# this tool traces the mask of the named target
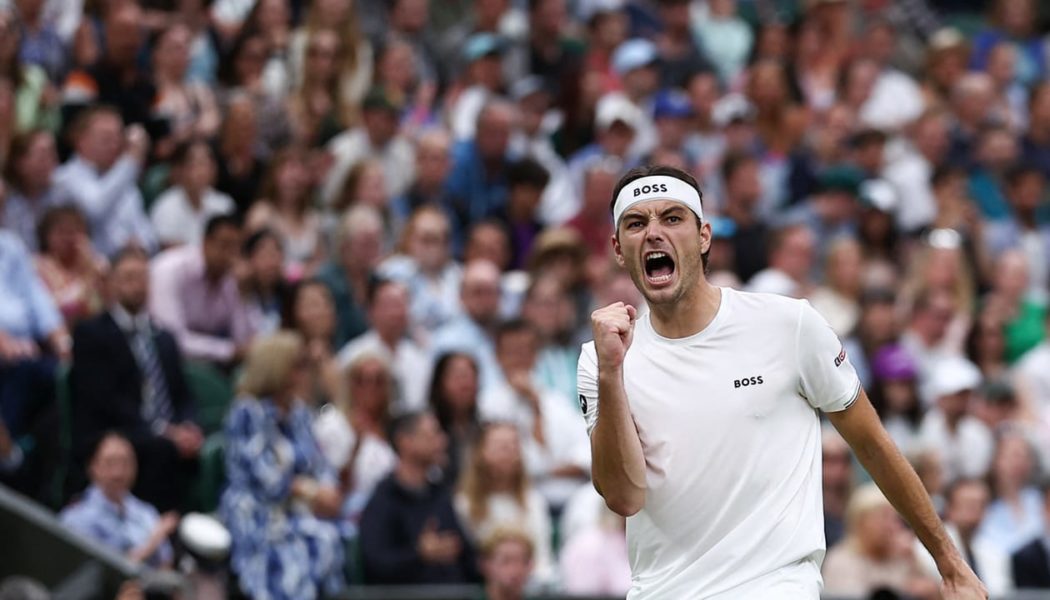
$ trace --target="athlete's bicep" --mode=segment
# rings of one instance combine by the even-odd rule
[[[579,405],[585,421],[588,435],[592,432],[597,422],[598,400],[598,370],[596,354],[592,344],[584,344],[578,361],[577,384]]]
[[[860,391],[860,381],[846,354],[844,347],[828,323],[807,301],[803,301],[800,310],[796,341],[796,351],[799,373],[799,391],[813,407],[828,413],[845,410],[856,400]]]

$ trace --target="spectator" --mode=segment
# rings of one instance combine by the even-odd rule
[[[333,138],[327,145],[328,152],[332,155],[333,163],[321,187],[320,193],[324,204],[330,206],[336,202],[339,190],[343,189],[348,174],[355,165],[368,158],[375,158],[381,163],[385,177],[387,197],[398,197],[406,191],[414,176],[415,151],[411,143],[398,134],[398,123],[403,106],[384,89],[374,87],[364,99],[362,106],[363,116],[361,125],[343,132]]]
[[[205,227],[203,244],[199,247],[188,246],[167,250],[151,263],[150,311],[159,324],[169,329],[177,339],[183,354],[190,358],[227,366],[240,362],[253,335],[247,307],[241,298],[233,268],[241,247],[241,224],[235,216],[221,215],[210,218]]]
[[[383,357],[390,363],[394,380],[395,396],[392,400],[394,412],[408,412],[422,409],[426,403],[426,386],[429,380],[430,361],[425,351],[408,336],[409,291],[402,283],[380,280],[371,285],[368,299],[369,317],[372,327],[369,331],[353,339],[338,352],[337,360],[344,368],[362,354],[377,354]]]
[[[187,76],[189,70],[194,33],[188,25],[176,22],[166,28],[153,44],[152,55],[153,79],[157,95],[152,106],[151,118],[156,122],[164,123],[165,132],[157,141],[158,155],[167,156],[178,145],[197,139],[210,139],[218,132],[221,121],[221,114],[212,89],[203,82],[190,80]]]
[[[951,88],[952,113],[955,118],[950,132],[951,146],[948,159],[950,163],[965,168],[971,168],[976,165],[973,161],[974,153],[979,147],[979,137],[984,129],[993,125],[992,116],[992,108],[995,98],[994,82],[988,74],[976,72],[963,75]]]
[[[927,384],[930,396],[936,404],[925,415],[919,433],[920,440],[925,447],[938,449],[942,456],[946,481],[953,481],[959,477],[974,478],[984,476],[992,463],[994,444],[991,434],[982,422],[969,412],[974,393],[981,381],[981,375],[974,364],[958,356],[938,361],[930,372]]]
[[[571,85],[571,80],[579,71],[584,48],[580,41],[572,38],[566,26],[568,22],[566,4],[565,0],[536,0],[528,4],[528,39],[526,48],[519,48],[519,53],[528,55],[511,57],[515,66],[511,80],[516,80],[528,73],[541,75],[545,79],[544,87],[556,94]]]
[[[427,336],[452,320],[460,310],[459,293],[462,269],[451,257],[451,224],[445,212],[436,205],[424,205],[413,212],[403,232],[400,252],[385,260],[380,266],[380,272],[386,277],[404,284],[409,291],[411,327],[418,336]]]
[[[1004,377],[1008,369],[1005,355],[1006,345],[1004,333],[1004,324],[993,308],[983,307],[970,330],[966,342],[966,353],[968,358],[977,365],[985,379],[990,381]]]
[[[834,239],[829,245],[825,261],[825,285],[817,288],[810,296],[810,300],[815,308],[831,325],[837,336],[844,338],[853,331],[860,317],[860,299],[862,282],[863,260],[861,245],[854,239],[846,237]]]
[[[1032,538],[1041,534],[1046,522],[1041,495],[1038,489],[1032,485],[1036,474],[1035,454],[1028,440],[1017,431],[1003,433],[998,439],[989,479],[993,496],[980,528],[980,535],[1004,553],[1013,554]],[[1015,575],[1016,582],[1020,587],[1023,581]]]
[[[21,39],[18,55],[22,62],[36,65],[43,69],[52,84],[60,82],[68,66],[68,53],[65,41],[60,34],[58,24],[54,18],[49,18],[48,11],[43,0],[17,0],[12,3],[17,10],[21,28]],[[67,19],[81,17],[72,11],[67,11],[73,16],[61,15]]]
[[[437,420],[430,412],[409,414],[396,418],[390,427],[392,444],[399,458],[394,473],[379,483],[362,516],[360,540],[362,547],[370,549],[364,555],[364,579],[369,584],[444,584],[473,582],[478,580],[474,553],[455,514],[449,489],[429,478],[429,474],[447,461],[447,440]]]
[[[922,290],[916,298],[911,311],[910,322],[900,339],[901,344],[918,365],[920,377],[924,379],[930,376],[934,363],[940,360],[958,356],[959,352],[953,345],[948,337],[949,327],[956,313],[957,304],[948,290]],[[928,405],[933,399],[921,389],[924,404]]]
[[[262,148],[258,135],[257,111],[250,96],[246,94],[234,94],[227,102],[225,117],[220,129],[216,146],[216,155],[218,170],[216,185],[217,190],[230,196],[236,204],[238,214],[245,215],[257,197],[257,193],[265,172],[265,164],[261,158]]]
[[[538,212],[541,196],[549,180],[549,173],[536,161],[526,158],[511,165],[507,172],[508,200],[504,209],[500,211],[499,217],[511,235],[512,257],[511,268],[518,269],[524,268],[526,259],[530,254],[537,237],[543,229]]]
[[[180,519],[175,512],[159,514],[156,508],[132,494],[131,490],[136,480],[137,468],[135,453],[131,444],[122,434],[110,432],[99,438],[91,455],[90,468],[91,485],[86,489],[81,499],[65,508],[59,515],[62,524],[88,538],[125,556],[134,563],[145,563],[152,567],[172,568],[173,564],[173,549],[168,539],[175,531]]]
[[[533,572],[534,547],[530,538],[521,531],[509,530],[502,530],[494,533],[484,540],[481,546],[480,567],[485,582],[484,597],[488,600],[522,600],[525,596],[526,586]]]
[[[483,417],[487,420],[504,420],[516,425],[521,436],[526,469],[544,498],[556,508],[563,506],[576,488],[586,480],[590,454],[583,428],[578,427],[578,415],[572,406],[572,400],[539,386],[532,375],[539,347],[539,335],[526,323],[519,320],[503,323],[496,333],[496,355],[502,377],[490,388],[483,388],[480,406]]]
[[[390,208],[394,219],[401,224],[408,221],[421,206],[431,205],[443,208],[451,205],[447,194],[446,183],[451,167],[450,157],[451,141],[449,134],[443,129],[435,128],[420,133],[416,140],[415,157],[415,178],[413,183],[402,195],[393,197]]]
[[[91,226],[91,237],[96,249],[104,255],[112,254],[132,242],[149,251],[156,249],[156,239],[151,225],[144,211],[142,197],[135,183],[147,158],[149,138],[144,129],[136,125],[124,129],[120,114],[116,109],[102,105],[91,108],[80,114],[73,128],[75,152],[72,158],[55,172],[56,195],[61,198],[70,200],[84,212]]]
[[[280,238],[272,230],[262,229],[249,235],[242,244],[241,253],[241,262],[238,269],[239,288],[242,299],[247,308],[252,330],[259,335],[267,335],[275,332],[280,327],[285,306],[294,307],[294,301],[288,297],[288,285],[283,277],[284,253]],[[308,346],[312,336],[306,334]]]
[[[334,404],[323,409],[314,423],[314,431],[321,449],[329,463],[337,472],[341,491],[345,497],[341,516],[354,529],[360,522],[361,514],[378,484],[392,472],[397,464],[397,458],[386,436],[391,412],[391,365],[380,356],[364,353],[358,356],[345,368],[338,372],[346,392],[333,398]]]
[[[1046,307],[1041,297],[1041,292],[1036,292],[1034,296],[1029,284],[1030,269],[1023,249],[1017,248],[1004,251],[994,262],[994,268],[990,277],[992,288],[984,299],[986,312],[989,318],[1002,324],[1002,331],[1005,338],[1005,358],[1008,363],[1013,363],[1028,350],[1038,345],[1043,338]]]
[[[550,178],[543,191],[538,212],[538,219],[546,225],[560,225],[573,216],[576,203],[566,201],[566,196],[574,194],[575,184],[567,179],[567,164],[555,148],[552,138],[561,122],[560,114],[553,106],[554,98],[548,89],[544,89],[541,77],[531,76],[513,84],[510,89],[510,95],[519,108],[520,118],[517,130],[512,137],[510,143],[511,152],[520,158],[534,160],[546,170]]]
[[[0,479],[34,496],[40,492],[45,473],[53,466],[46,464],[46,452],[38,451],[31,454],[12,442],[32,432],[41,435],[42,450],[51,447],[45,442],[53,438],[55,423],[51,421],[49,414],[53,407],[54,380],[56,365],[55,357],[68,358],[72,343],[61,316],[43,284],[35,272],[29,255],[16,236],[5,230],[0,230],[0,273],[4,273],[0,293],[0,437],[5,441],[0,463]],[[32,464],[39,460],[45,460],[43,464]]]
[[[342,499],[336,487],[336,480],[317,444],[312,432],[310,411],[295,398],[305,372],[305,348],[299,335],[283,332],[256,340],[248,354],[239,385],[239,396],[231,408],[225,423],[225,466],[228,484],[222,495],[219,512],[232,537],[231,566],[240,591],[252,597],[282,598],[312,598],[339,590],[343,563],[342,543],[336,526],[324,520],[338,515]]]
[[[543,497],[532,486],[523,464],[522,445],[515,425],[507,423],[491,423],[482,427],[471,457],[461,478],[455,500],[455,507],[460,520],[475,542],[485,540],[501,529],[515,528],[527,533],[531,545],[534,550],[535,567],[532,574],[538,582],[549,582],[554,574],[553,555],[551,547],[552,535],[549,508]]]
[[[1011,557],[1012,569],[1014,581],[1017,587],[1021,589],[1050,589],[1050,547],[1046,540],[1045,528],[1036,537],[1015,552]],[[1045,522],[1050,523],[1050,492],[1050,487],[1045,483],[1040,491],[1040,498]]]
[[[532,281],[526,293],[522,309],[522,318],[530,324],[539,336],[540,348],[536,361],[534,376],[540,385],[567,398],[577,398],[576,367],[578,362],[580,345],[578,341],[579,331],[574,330],[576,319],[572,299],[560,282],[554,276],[543,276]]]
[[[1034,166],[1022,165],[1010,170],[1006,176],[1006,196],[1011,208],[1010,215],[1006,220],[991,223],[987,230],[987,242],[993,257],[1008,249],[1018,248],[1023,251],[1029,270],[1029,283],[1028,294],[1040,299],[1045,299],[1050,281],[1050,239],[1050,224],[1041,223],[1037,218],[1037,210],[1044,197],[1046,186],[1045,176]]]
[[[565,592],[574,595],[604,595],[617,596],[627,594],[632,587],[625,531],[626,520],[609,510],[602,504],[599,508],[599,516],[595,523],[575,532],[563,532],[567,536],[560,554],[560,567]]]
[[[768,267],[758,272],[748,281],[746,289],[753,292],[774,293],[799,298],[807,296],[810,286],[810,274],[815,256],[815,239],[807,227],[800,225],[784,227],[775,231],[771,237],[769,249]]]
[[[501,68],[501,61],[504,45],[498,36],[492,33],[480,32],[472,35],[463,42],[461,57],[464,66],[461,73],[461,80],[456,84],[457,88],[449,100],[448,119],[453,137],[456,141],[470,140],[476,137],[477,116],[484,105],[495,98],[503,87]]]
[[[11,159],[7,161],[3,176],[8,186],[7,193],[0,212],[0,224],[17,235],[28,249],[36,250],[36,226],[46,210],[59,201],[52,179],[58,160],[54,135],[44,130],[32,130],[15,136],[11,141],[10,152]]]
[[[171,157],[174,185],[161,194],[152,204],[150,217],[161,247],[171,247],[185,244],[196,245],[200,243],[206,222],[215,215],[232,213],[236,210],[233,200],[225,194],[214,189],[216,178],[216,159],[209,145],[202,141],[188,141],[176,147]]]
[[[918,369],[914,360],[905,348],[898,344],[890,344],[882,347],[874,354],[871,367],[874,380],[870,395],[872,403],[883,425],[899,449],[907,456],[921,449],[919,433],[924,411],[917,390]]]
[[[1050,177],[1050,81],[1043,81],[1038,83],[1031,89],[1027,105],[1027,125],[1021,137],[1021,162],[1037,165],[1046,177]]]
[[[230,102],[244,102],[250,107],[254,120],[251,140],[259,145],[258,149],[265,158],[291,141],[291,125],[281,93],[274,94],[272,86],[280,87],[286,84],[280,58],[271,54],[271,39],[260,30],[246,27],[235,38],[226,58],[221,64],[219,78],[224,90],[223,98]],[[276,76],[267,79],[266,69],[272,58],[275,69],[271,73]],[[278,12],[283,12],[287,9],[278,5],[279,0],[270,0],[270,6],[277,7]],[[248,117],[246,109],[242,118]],[[238,122],[238,129],[245,126]]]
[[[762,185],[758,160],[749,155],[733,153],[725,157],[722,163],[721,177],[724,186],[723,215],[732,222],[734,234],[731,239],[734,273],[743,281],[747,281],[766,267],[768,228],[756,211],[758,203],[762,196]]]
[[[502,273],[509,269],[511,254],[509,235],[504,227],[497,221],[493,219],[487,219],[478,222],[471,226],[463,252],[463,260],[464,266],[479,260],[492,263]],[[505,277],[510,277],[513,273],[506,273]]]
[[[1013,588],[1009,556],[992,543],[982,537],[978,530],[990,499],[989,486],[981,479],[960,479],[952,484],[947,491],[947,504],[945,516],[945,527],[949,536],[969,565],[982,580],[991,595],[1007,595]],[[932,576],[936,571],[936,566],[928,552],[922,551],[917,546],[916,551],[922,556],[927,572]]]
[[[1045,315],[1045,332],[1043,342],[1022,355],[1013,370],[1019,388],[1030,400],[1031,409],[1035,411],[1037,418],[1046,421],[1050,418],[1050,370],[1044,368],[1050,358],[1050,310]]]
[[[586,246],[589,254],[607,260],[612,251],[610,240],[614,233],[612,224],[608,218],[609,207],[621,167],[620,163],[615,160],[594,159],[583,169],[582,204],[578,212],[566,223],[567,227],[576,231]]]
[[[96,315],[102,308],[102,280],[105,269],[105,261],[92,250],[86,218],[74,205],[52,207],[42,217],[38,225],[38,247],[40,252],[36,259],[36,270],[51,294],[68,327],[72,328],[78,321]]]
[[[460,351],[470,354],[478,365],[482,391],[500,380],[493,338],[500,303],[500,274],[496,267],[486,259],[466,263],[459,293],[464,313],[438,330],[431,341],[431,352],[435,356],[448,351]]]
[[[936,205],[930,185],[931,177],[935,170],[946,158],[949,147],[948,115],[939,110],[930,109],[917,118],[909,128],[910,133],[907,147],[894,159],[888,162],[881,176],[896,186],[900,197],[909,199],[900,205],[897,215],[897,226],[902,232],[911,233],[927,225],[934,219]]]
[[[117,431],[133,445],[143,471],[135,488],[136,495],[162,510],[181,507],[185,491],[197,469],[197,456],[203,441],[202,431],[195,423],[193,399],[185,377],[182,357],[172,334],[152,322],[145,308],[150,291],[148,258],[139,250],[127,249],[114,258],[109,284],[112,303],[105,312],[80,324],[74,331],[73,360],[70,381],[75,417],[73,421],[74,455],[81,464],[89,457],[88,453],[106,431]]]
[[[822,482],[824,517],[824,533],[827,546],[832,547],[838,544],[843,538],[845,531],[847,507],[853,484],[853,468],[852,455],[848,445],[838,432],[830,428],[825,428],[822,432],[822,451],[823,477]]]
[[[368,291],[375,276],[375,271],[382,257],[383,231],[382,218],[374,208],[367,206],[356,206],[347,211],[341,220],[336,238],[335,251],[328,261],[319,269],[317,277],[325,283],[332,295],[337,311],[337,325],[335,345],[339,347],[367,331],[368,327],[366,312]]]
[[[473,448],[481,429],[478,407],[479,377],[476,362],[468,353],[450,352],[440,355],[435,364],[431,381],[428,408],[433,412],[449,441],[449,460],[446,472],[447,480],[451,482],[457,481],[468,457],[473,455]]]
[[[965,167],[973,170],[970,179],[969,193],[983,217],[993,222],[1009,219],[1012,210],[1007,198],[1009,191],[1007,177],[1011,169],[1015,166],[1018,155],[1018,143],[1011,131],[1004,127],[988,125],[982,128],[975,136],[973,144],[975,148],[972,152],[968,150],[963,155],[975,157],[972,164],[965,164]]]
[[[846,536],[840,543],[831,549],[823,563],[824,592],[828,594],[858,597],[864,597],[882,588],[888,588],[899,594],[906,594],[913,597],[923,597],[935,595],[938,587],[934,579],[926,577],[912,551],[912,534],[903,527],[900,518],[875,484],[865,484],[852,494],[846,510]]]
[[[1029,0],[1013,1],[997,0],[992,5],[990,24],[977,34],[973,42],[973,55],[970,65],[978,69],[983,69],[988,61],[991,50],[1001,42],[1006,41],[1016,48],[1018,55],[1017,81],[1023,84],[1032,84],[1041,79],[1046,72],[1045,60],[1040,40],[1033,29],[1037,21],[1036,3]]]
[[[303,398],[311,408],[319,408],[326,404],[336,402],[342,388],[342,373],[336,358],[333,344],[336,322],[334,301],[328,289],[321,281],[307,280],[296,285],[287,296],[282,323],[283,329],[294,331],[303,338],[308,358],[309,382],[307,389],[301,391]]]
[[[293,131],[293,136],[297,143],[309,148],[321,147],[347,125],[356,121],[356,106],[345,101],[340,91],[341,64],[345,61],[344,54],[352,54],[353,50],[345,48],[338,32],[334,29],[317,29],[302,35],[301,44],[305,46],[305,65],[300,65],[301,71],[292,75],[299,79],[289,99],[288,109]]]
[[[931,36],[926,52],[924,68],[923,69],[924,79],[921,83],[926,105],[930,107],[947,108],[952,86],[966,73],[970,52],[968,41],[959,30],[953,27],[942,27]]]
[[[20,53],[24,28],[17,21],[15,11],[5,8],[0,10],[0,33],[4,42],[0,47],[0,73],[9,80],[19,100],[14,112],[14,131],[21,132],[36,128],[57,129],[59,115],[52,99],[54,92],[44,68],[21,60]]]

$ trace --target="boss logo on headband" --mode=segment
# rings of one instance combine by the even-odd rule
[[[633,197],[637,197],[643,194],[662,192],[664,193],[668,192],[668,188],[666,184],[660,183],[662,184],[644,185],[634,189]]]

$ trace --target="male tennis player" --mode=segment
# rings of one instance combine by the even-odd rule
[[[595,311],[591,317],[595,341],[584,345],[578,372],[580,400],[591,437],[594,485],[612,510],[626,517],[633,584],[629,600],[816,600],[821,588],[820,565],[825,553],[822,518],[820,425],[817,410],[824,411],[886,495],[936,559],[947,600],[986,599],[987,592],[949,540],[917,476],[886,434],[834,332],[807,302],[768,294],[751,294],[710,285],[703,269],[711,242],[711,227],[703,218],[699,186],[693,177],[678,169],[657,166],[633,169],[620,180],[611,206],[616,227],[612,241],[618,263],[627,269],[651,310],[639,318],[634,307],[617,303]]]

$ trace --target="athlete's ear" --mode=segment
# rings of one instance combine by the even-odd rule
[[[618,238],[618,233],[614,233],[610,238],[616,261],[619,267],[623,268],[625,267],[625,263],[620,244]]]
[[[711,246],[713,234],[711,225],[708,221],[704,221],[701,226],[700,230],[701,240],[701,255],[709,251]]]

